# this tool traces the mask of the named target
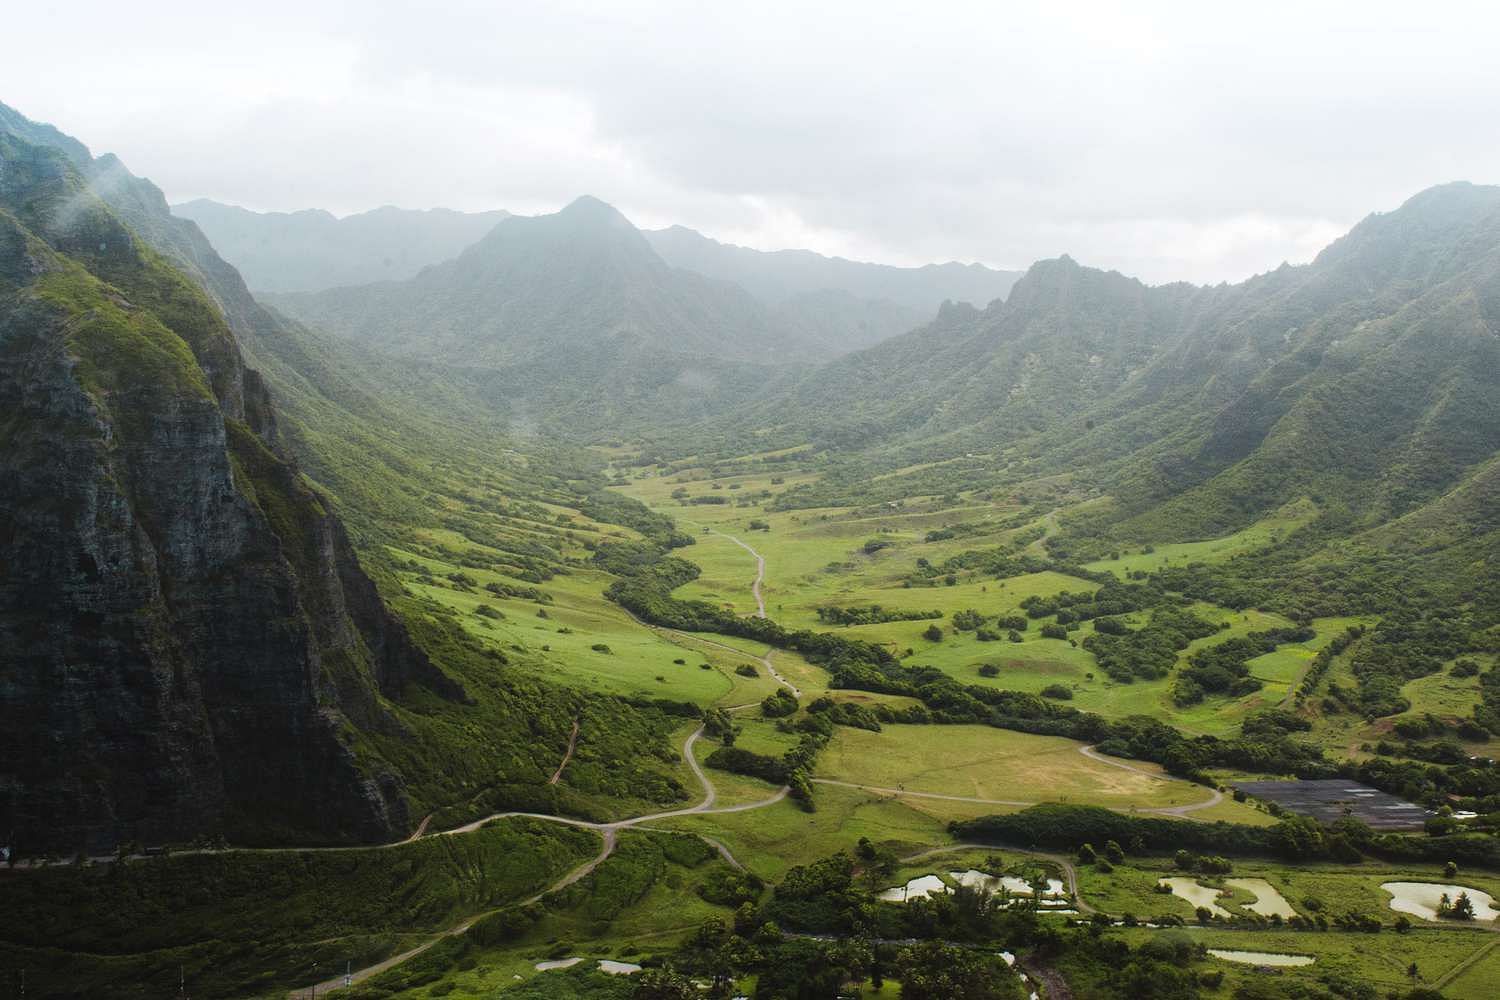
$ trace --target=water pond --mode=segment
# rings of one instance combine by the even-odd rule
[[[1264,879],[1258,878],[1229,878],[1224,881],[1228,886],[1253,893],[1257,897],[1253,903],[1246,904],[1244,908],[1252,912],[1268,917],[1277,915],[1287,920],[1297,915],[1295,911],[1277,889]]]
[[[1491,922],[1500,916],[1500,911],[1495,908],[1494,899],[1490,894],[1474,888],[1460,885],[1418,882],[1393,881],[1381,883],[1381,888],[1392,895],[1389,907],[1395,911],[1413,915],[1429,921],[1439,921],[1437,911],[1442,897],[1445,893],[1451,901],[1456,900],[1460,893],[1467,892],[1473,904],[1475,922]]]
[[[1210,948],[1207,954],[1223,960],[1262,967],[1294,967],[1311,965],[1315,960],[1313,956]]]
[[[1171,887],[1172,894],[1187,901],[1195,908],[1204,907],[1216,916],[1229,917],[1230,913],[1216,903],[1222,894],[1221,890],[1200,885],[1193,877],[1168,877],[1160,880],[1161,884]]]
[[[911,879],[903,886],[895,886],[880,893],[877,899],[890,902],[904,902],[917,898],[926,898],[932,895],[939,895],[951,892],[949,888],[937,874],[928,874]]]

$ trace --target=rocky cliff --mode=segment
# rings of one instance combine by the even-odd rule
[[[270,321],[191,224],[172,219],[159,192],[110,158],[91,159],[81,146],[0,106],[0,831],[12,831],[21,850],[106,849],[120,842],[177,840],[221,833],[236,841],[368,841],[393,837],[411,826],[401,780],[368,751],[360,734],[400,730],[381,702],[418,683],[452,699],[463,693],[415,647],[365,575],[336,516],[278,448],[274,407],[257,373],[245,367],[236,338]]]

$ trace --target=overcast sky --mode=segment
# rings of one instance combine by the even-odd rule
[[[1492,4],[1299,2],[1062,4],[686,3],[316,2],[202,3],[29,0],[6,9],[0,99],[122,159],[177,201],[203,196],[259,209],[326,208],[340,214],[385,204],[547,212],[586,192],[612,202],[643,228],[681,223],[728,241],[764,248],[795,246],[896,264],[956,259],[1014,268],[1060,253],[1157,282],[1234,280],[1312,255],[1368,212],[1391,209],[1420,188],[1455,179],[1500,183],[1500,13]]]

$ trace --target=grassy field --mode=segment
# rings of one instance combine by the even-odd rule
[[[1319,511],[1310,500],[1302,499],[1286,505],[1268,517],[1240,531],[1215,539],[1152,546],[1150,551],[1121,552],[1118,558],[1103,559],[1087,564],[1087,569],[1109,571],[1122,576],[1137,571],[1152,572],[1170,565],[1183,565],[1195,562],[1217,562],[1270,544],[1312,521]]]
[[[862,836],[901,855],[953,842],[945,827],[949,819],[958,818],[959,809],[924,811],[924,804],[914,800],[900,800],[836,786],[818,786],[817,811],[809,814],[788,799],[764,809],[749,812],[681,817],[658,824],[664,827],[705,834],[723,842],[743,865],[766,879],[780,878],[793,865],[806,864],[840,850],[851,850]],[[974,806],[961,814],[972,817],[998,811],[990,807]]]
[[[1187,933],[1191,940],[1210,948],[1293,954],[1316,955],[1314,965],[1278,970],[1287,979],[1356,978],[1384,990],[1407,990],[1414,986],[1406,971],[1413,962],[1419,967],[1419,984],[1443,983],[1443,994],[1455,1000],[1487,1000],[1494,995],[1494,983],[1472,979],[1463,970],[1478,952],[1491,956],[1498,936],[1481,931],[1419,929],[1402,936],[1388,932],[1377,935],[1334,931],[1318,933],[1199,929],[1166,933]],[[1228,996],[1238,982],[1263,978],[1252,966],[1209,957],[1194,965],[1197,970],[1225,972],[1224,994]],[[1139,944],[1157,931],[1138,929],[1119,932],[1133,944]],[[1463,971],[1461,979],[1446,982],[1448,975]]]
[[[908,791],[1021,802],[1060,801],[1124,809],[1178,806],[1202,802],[1208,794],[1202,787],[1097,762],[1079,752],[1083,744],[1063,738],[1031,735],[983,726],[922,726],[888,725],[879,733],[841,727],[818,763],[817,777]],[[1143,762],[1132,765],[1160,775],[1160,768]]]

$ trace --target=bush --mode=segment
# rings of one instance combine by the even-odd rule
[[[788,691],[784,688],[779,688],[761,702],[761,710],[763,717],[774,718],[789,716],[795,713],[799,706],[797,699]]]
[[[979,676],[990,678],[998,676],[1000,671],[998,665],[986,663],[979,666],[978,670]]]
[[[1073,697],[1073,692],[1071,688],[1066,685],[1060,683],[1056,683],[1044,687],[1040,693],[1042,696],[1058,700],[1071,700]]]

